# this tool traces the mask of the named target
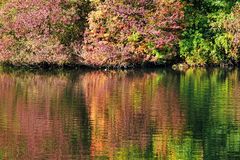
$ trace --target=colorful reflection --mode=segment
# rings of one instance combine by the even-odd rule
[[[240,154],[240,107],[239,103],[240,99],[239,88],[240,90],[239,74],[238,70],[227,71],[223,70],[190,69],[182,73],[164,69],[159,70],[117,71],[74,71],[51,73],[34,73],[1,71],[0,76],[0,159],[130,159],[166,159],[175,160],[210,159],[238,159]]]
[[[89,111],[90,118],[92,122],[92,135],[91,156],[98,157],[108,157],[111,159],[115,159],[134,158],[153,158],[159,155],[165,158],[169,156],[168,151],[174,152],[174,148],[168,148],[168,142],[172,140],[172,138],[182,134],[184,129],[185,119],[178,102],[178,95],[175,91],[177,83],[177,77],[171,76],[165,76],[165,72],[136,73],[132,72],[118,72],[112,71],[105,73],[101,72],[87,73],[82,80],[83,89],[85,94],[86,101]],[[177,137],[175,141],[180,140]]]
[[[49,75],[27,74],[9,74],[1,73],[0,76],[0,153],[0,159],[76,159],[89,157],[89,148],[90,126],[88,122],[86,108],[84,105],[83,98],[79,99],[73,95],[71,87],[73,83],[67,75]],[[84,113],[84,117],[80,115]]]

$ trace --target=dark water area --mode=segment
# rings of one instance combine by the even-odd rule
[[[40,73],[12,72],[0,71],[0,159],[15,159],[19,160],[38,159],[102,159],[152,159],[175,160],[213,160],[240,159],[240,70],[233,70],[229,71],[217,69],[208,70],[204,69],[190,69],[185,72],[177,72],[165,69],[158,70],[114,71],[75,71],[51,73]]]

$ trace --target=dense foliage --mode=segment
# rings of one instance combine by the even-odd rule
[[[232,42],[231,40],[232,45],[232,49],[234,54],[236,54],[240,52],[240,3],[237,3],[230,15],[229,14],[228,19],[225,20],[224,27],[228,33],[230,33],[232,37]],[[239,59],[239,54],[238,57]]]
[[[67,62],[71,55],[69,47],[66,47],[65,39],[69,39],[70,34],[75,34],[77,37],[78,32],[74,31],[79,27],[75,26],[78,17],[77,12],[77,8],[76,4],[72,1],[68,0],[52,0],[48,1],[44,0],[10,0],[1,8],[0,17],[1,26],[0,31],[0,57],[1,61],[9,61],[14,64],[19,63],[33,64],[38,63],[44,62],[49,63],[56,63],[61,64]],[[73,32],[68,35],[69,31]]]
[[[234,34],[229,27],[238,21],[239,21],[239,10],[236,9],[232,12],[236,12],[231,14],[231,9],[234,5],[238,6],[240,4],[236,4],[236,0],[217,0],[187,0],[187,4],[185,8],[185,16],[186,28],[183,33],[183,37],[180,43],[180,56],[184,58],[188,64],[193,65],[217,64],[222,63],[237,63],[238,57],[236,47],[232,42],[234,41]],[[229,23],[228,27],[224,27],[226,23]],[[239,26],[237,25],[235,29],[239,30]]]
[[[162,64],[179,61],[185,62],[190,65],[223,64],[236,64],[239,62],[240,28],[239,20],[240,6],[239,0],[139,0],[44,0],[4,0],[0,2],[0,62],[8,62],[14,64],[37,64],[42,63],[62,65],[68,63],[76,64],[83,63],[87,65],[96,66],[126,67],[138,65],[142,65],[147,63]]]
[[[183,18],[182,5],[179,1],[151,0],[107,0],[104,2],[99,4],[96,8],[96,10],[91,13],[89,17],[89,28],[85,34],[85,39],[83,51],[83,57],[89,65],[90,64],[100,66],[128,66],[132,64],[141,64],[145,62],[152,62],[163,61],[173,57],[175,50],[174,46],[178,39],[178,32],[181,27],[181,19]]]

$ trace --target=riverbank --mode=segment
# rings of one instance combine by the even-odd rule
[[[167,66],[183,62],[190,66],[205,66],[211,64],[222,67],[231,66],[233,65],[227,62],[238,63],[240,59],[240,31],[240,19],[239,15],[240,9],[240,3],[236,0],[231,1],[219,0],[218,4],[210,0],[206,0],[190,2],[185,0],[167,1],[163,0],[151,1],[144,0],[140,2],[136,1],[107,0],[105,1],[78,1],[62,0],[54,2],[42,0],[34,1],[32,0],[24,1],[20,4],[18,0],[0,2],[0,62],[12,63],[13,65],[34,68],[45,68],[85,66],[93,68],[129,68]],[[185,64],[175,65],[172,68],[187,68]],[[173,61],[170,64],[166,61]],[[47,10],[53,12],[44,12]]]
[[[179,40],[180,31],[184,15],[183,11],[183,5],[179,0],[172,2],[165,1],[153,2],[144,1],[139,3],[132,1],[125,2],[108,0],[103,2],[69,1],[58,1],[54,3],[42,0],[36,1],[25,1],[20,5],[18,1],[14,0],[13,1],[4,3],[0,10],[0,61],[8,61],[14,63],[18,63],[35,64],[41,62],[55,63],[62,65],[66,63],[78,63],[84,60],[84,64],[96,68],[106,67],[113,68],[124,68],[133,67],[147,63],[165,61],[175,56],[176,50],[176,46]],[[44,12],[50,10],[53,12]]]
[[[0,63],[0,71],[4,70],[5,71],[34,71],[40,72],[57,71],[61,71],[86,70],[105,70],[103,71],[112,70],[124,70],[153,69],[170,69],[176,71],[187,71],[188,69],[195,68],[215,68],[228,69],[232,70],[234,68],[238,68],[240,64],[227,63],[203,65],[187,65],[189,64],[182,62],[184,63],[170,63],[160,64],[152,63],[148,63],[141,65],[133,65],[126,67],[110,67],[104,66],[100,67],[96,67],[84,64],[83,63],[79,64],[70,63],[61,65],[52,63],[52,64],[48,63],[28,64],[18,64],[4,63]]]

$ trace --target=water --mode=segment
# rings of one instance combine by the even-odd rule
[[[240,70],[234,70],[229,71],[214,69],[210,70],[202,69],[191,69],[186,72],[176,72],[165,69],[157,70],[117,71],[74,71],[55,73],[14,72],[0,71],[0,159],[15,159],[19,160],[38,159],[102,159],[144,159],[195,160],[202,159],[213,160],[240,159]]]

